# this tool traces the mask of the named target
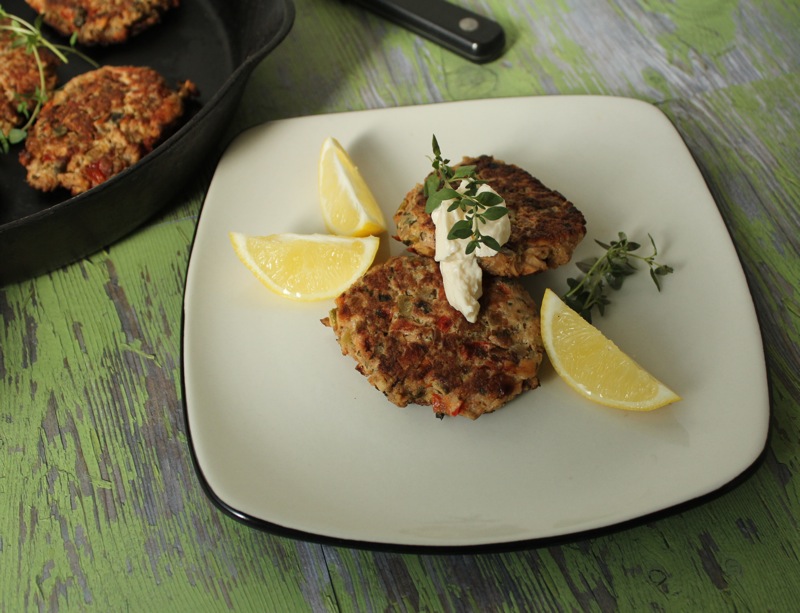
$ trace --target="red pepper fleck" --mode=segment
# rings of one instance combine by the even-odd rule
[[[464,404],[463,402],[459,403],[456,407],[450,408],[444,398],[438,394],[432,394],[432,403],[433,411],[437,414],[446,414],[452,416],[457,416],[462,411]]]
[[[86,168],[84,172],[86,178],[91,182],[92,186],[101,184],[108,178],[101,166],[101,161],[90,163]]]
[[[439,330],[443,332],[447,332],[453,325],[453,321],[450,317],[446,316],[440,316],[437,321],[436,324]]]

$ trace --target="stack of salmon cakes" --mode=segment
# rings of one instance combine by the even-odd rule
[[[474,419],[498,409],[525,391],[539,386],[538,371],[544,355],[538,308],[519,278],[551,269],[567,263],[586,232],[584,216],[570,201],[519,167],[485,156],[463,159],[462,164],[475,165],[478,178],[486,181],[505,200],[511,222],[511,236],[498,254],[477,259],[484,272],[481,306],[477,321],[471,323],[447,301],[438,263],[434,259],[434,224],[425,210],[424,182],[412,188],[396,211],[397,238],[413,253],[394,257],[374,268],[336,299],[334,308],[322,322],[332,328],[344,355],[350,355],[357,363],[356,368],[396,406],[429,405],[438,417],[459,415]]]

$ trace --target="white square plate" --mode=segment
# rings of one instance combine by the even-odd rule
[[[667,118],[654,106],[628,99],[589,96],[492,99],[307,117],[277,121],[253,128],[236,139],[219,162],[200,219],[188,272],[184,309],[184,389],[190,440],[200,476],[213,499],[228,512],[254,525],[311,538],[334,539],[370,546],[453,547],[496,545],[560,536],[606,527],[660,511],[715,491],[745,472],[766,445],[769,405],[761,338],[749,291],[729,235],[693,158]],[[579,247],[574,260],[603,253],[593,240],[612,241],[620,230],[649,250],[648,231],[659,245],[659,260],[675,267],[660,294],[644,271],[628,280],[596,325],[684,400],[651,413],[625,412],[590,404],[567,387],[545,362],[541,387],[474,422],[462,418],[436,419],[430,407],[395,408],[356,371],[353,359],[343,356],[331,330],[319,323],[333,304],[288,302],[266,290],[238,260],[227,237],[230,230],[253,234],[325,232],[318,206],[317,165],[322,140],[334,135],[350,153],[390,219],[407,191],[430,171],[430,138],[435,132],[445,157],[486,154],[523,167],[574,202],[587,218],[587,238]],[[537,301],[547,285],[561,294],[577,270],[572,264],[534,278],[529,285]],[[391,224],[377,259],[404,252]]]

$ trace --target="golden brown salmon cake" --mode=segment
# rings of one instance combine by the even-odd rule
[[[548,188],[537,179],[521,168],[484,155],[477,158],[463,158],[461,165],[476,165],[476,174],[505,199],[511,223],[511,236],[500,252],[493,256],[479,258],[479,263],[484,270],[494,275],[516,277],[548,270],[569,262],[575,248],[585,236],[585,219],[581,212],[561,194]],[[435,250],[434,234],[435,228],[430,215],[425,212],[426,197],[423,192],[423,184],[418,184],[408,194],[394,216],[397,229],[396,238],[417,254],[433,257]]]
[[[524,391],[538,387],[538,371],[543,355],[538,308],[526,290],[514,280],[485,276],[480,315],[475,323],[469,323],[446,299],[438,264],[432,258],[411,256],[395,257],[372,269],[336,300],[335,307],[323,322],[332,328],[344,354],[356,359],[358,370],[393,403],[401,407],[413,403],[432,406],[436,415],[462,415],[472,419],[496,410]]]
[[[65,36],[76,34],[78,42],[85,45],[105,45],[125,42],[131,37],[160,22],[162,15],[168,10],[179,6],[179,0],[25,0],[29,5],[40,14],[46,23]]]
[[[12,128],[22,126],[25,121],[24,114],[19,112],[21,107],[26,107],[29,113],[37,105],[34,96],[37,89],[42,86],[34,55],[20,45],[14,33],[0,29],[0,132],[7,136]],[[54,55],[45,49],[39,49],[39,53],[45,78],[45,92],[50,92],[55,88],[57,77],[54,69],[59,62]],[[12,21],[0,19],[0,25],[8,25]]]
[[[32,187],[46,192],[62,186],[76,195],[98,185],[140,160],[175,128],[185,110],[185,101],[197,92],[190,80],[180,84],[176,92],[170,89],[161,75],[151,68],[106,66],[74,78],[58,91],[44,107],[25,144],[25,148],[20,154],[20,161],[27,169],[27,180]]]

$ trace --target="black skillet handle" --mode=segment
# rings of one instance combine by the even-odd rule
[[[363,7],[419,34],[472,61],[480,63],[490,61],[502,54],[505,44],[505,35],[501,26],[492,20],[442,0],[351,0]]]

